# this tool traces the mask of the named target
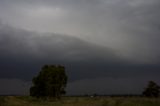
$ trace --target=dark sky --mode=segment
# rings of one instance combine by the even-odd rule
[[[159,46],[160,36],[160,0],[0,0],[0,86],[0,94],[28,94],[28,92],[33,76],[37,75],[41,68],[45,64],[61,64],[65,66],[67,74],[69,78],[67,89],[68,94],[91,94],[95,93],[104,94],[140,94],[149,80],[152,80],[160,84],[160,50]]]

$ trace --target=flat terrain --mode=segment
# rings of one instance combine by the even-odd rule
[[[63,97],[61,100],[49,99],[46,100],[33,98],[28,96],[0,96],[0,106],[160,106],[160,98],[150,98],[132,97],[92,97],[94,98],[88,97]]]

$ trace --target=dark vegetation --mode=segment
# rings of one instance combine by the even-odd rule
[[[143,92],[143,95],[147,97],[158,97],[160,93],[160,86],[155,83],[156,82],[150,81],[149,81],[147,86]]]
[[[43,66],[39,74],[37,75],[39,76],[34,77],[32,81],[33,82],[33,86],[30,89],[30,95],[34,97],[45,97],[43,98],[49,97],[53,97],[60,98],[61,95],[65,94],[65,89],[67,82],[67,76],[65,72],[65,67],[63,66],[57,65],[59,66],[51,65],[47,65]]]
[[[60,65],[56,66],[57,65],[44,65],[41,70],[37,76],[33,78],[32,83],[33,81],[33,85],[30,89],[30,96],[36,97],[39,98],[45,98],[52,97],[59,98],[66,93],[65,88],[67,84],[67,76],[65,72],[65,67]],[[160,86],[158,85],[153,81],[149,81],[147,86],[142,93],[142,96],[149,97],[158,97],[160,94]],[[96,97],[99,95],[95,93],[95,94],[92,95],[92,97]],[[132,95],[127,95],[127,97],[132,97]],[[121,94],[120,96],[122,96]]]
[[[33,81],[33,85],[30,89],[30,96],[36,97],[39,98],[48,98],[52,97],[59,98],[66,93],[65,88],[67,84],[67,76],[65,72],[65,67],[60,65],[44,65],[41,70],[37,76],[33,78],[32,83]],[[158,97],[160,94],[160,86],[158,85],[153,81],[149,81],[147,86],[142,93],[141,97],[142,96],[149,97]],[[134,95],[121,95],[119,96],[128,97],[133,97]],[[95,94],[92,95],[92,97],[96,97],[99,95],[95,93]],[[114,94],[113,97],[115,97]],[[112,96],[111,94],[110,96]],[[139,94],[138,96],[140,96]],[[117,97],[119,97],[118,95]]]

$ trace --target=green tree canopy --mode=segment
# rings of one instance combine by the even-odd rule
[[[148,84],[143,93],[144,96],[151,97],[158,97],[160,92],[160,86],[158,86],[155,82],[151,81],[149,81]]]
[[[33,85],[30,89],[30,94],[31,96],[40,97],[59,97],[63,94],[65,94],[65,89],[67,82],[67,75],[66,75],[64,66],[57,65],[59,66],[51,65],[47,65],[43,66],[40,72],[37,76],[33,78],[32,83],[33,81]]]

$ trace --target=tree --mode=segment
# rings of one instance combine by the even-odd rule
[[[158,86],[155,82],[151,81],[149,81],[148,84],[143,93],[144,96],[149,97],[158,97],[160,92],[160,86]]]
[[[58,98],[62,95],[66,93],[65,90],[65,89],[67,82],[67,76],[65,72],[65,68],[64,67],[59,65],[60,66],[50,65],[46,65],[44,66],[43,66],[40,72],[37,76],[33,78],[32,83],[33,81],[33,85],[30,89],[30,95],[36,97],[58,97]]]

